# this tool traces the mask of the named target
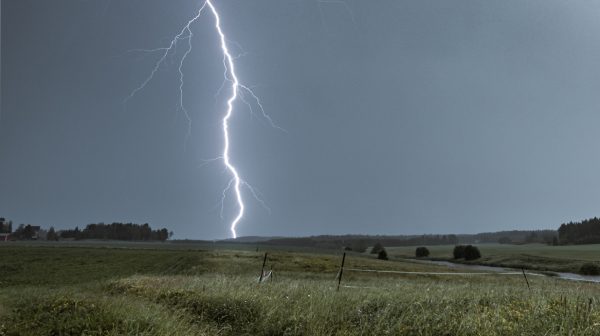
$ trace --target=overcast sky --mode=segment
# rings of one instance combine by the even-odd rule
[[[238,235],[269,235],[469,233],[495,230],[557,228],[562,222],[600,215],[600,161],[598,135],[600,123],[600,3],[592,1],[516,0],[495,1],[399,0],[324,2],[313,0],[214,0],[233,51],[243,56],[236,60],[238,75],[261,99],[266,111],[287,133],[271,127],[258,115],[252,115],[244,104],[237,104],[231,123],[231,156],[241,175],[258,190],[271,210],[270,214],[245,190],[247,213],[238,227]],[[127,50],[165,47],[202,5],[202,1],[96,0],[2,0],[0,148],[0,218],[61,229],[97,222],[138,222],[174,230],[176,238],[214,239],[230,237],[228,224],[235,212],[232,194],[225,200],[224,219],[219,218],[221,193],[230,178],[220,161],[203,165],[203,161],[220,155],[223,145],[220,123],[228,90],[218,91],[223,81],[223,65],[213,18],[206,12],[193,27],[193,50],[184,64],[184,103],[192,118],[192,133],[188,139],[186,118],[177,108],[179,81],[177,66],[186,44],[170,56],[146,87],[125,103],[124,99],[148,77],[160,55]]]

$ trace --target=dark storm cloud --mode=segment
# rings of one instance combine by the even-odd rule
[[[243,176],[259,189],[272,210],[271,216],[248,196],[248,214],[239,227],[240,235],[303,235],[327,233],[384,233],[472,232],[504,229],[552,228],[564,221],[595,216],[600,202],[596,126],[599,122],[600,42],[597,37],[599,6],[587,1],[346,1],[353,15],[342,5],[312,1],[267,1],[217,0],[227,35],[242,45],[247,54],[238,60],[238,75],[259,94],[267,111],[289,134],[271,128],[240,105],[232,122],[233,157]],[[222,83],[222,64],[210,16],[204,16],[194,28],[194,50],[186,64],[185,103],[193,117],[193,133],[186,146],[186,121],[177,108],[177,59],[171,57],[149,86],[124,106],[123,99],[146,77],[156,61],[156,56],[126,51],[130,49],[163,47],[199,7],[200,1],[18,1],[2,1],[2,107],[0,123],[0,214],[20,222],[61,228],[101,221],[135,221],[170,227],[178,237],[211,238],[228,236],[227,220],[219,220],[219,199],[228,177],[219,163],[201,167],[202,160],[219,155],[222,146],[219,122],[224,100],[213,97]]]

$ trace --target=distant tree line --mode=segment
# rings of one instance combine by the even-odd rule
[[[401,236],[382,236],[352,235],[330,236],[329,235],[292,238],[277,238],[268,240],[260,243],[266,245],[289,246],[297,246],[326,249],[334,249],[343,248],[348,251],[365,252],[369,246],[373,246],[378,243],[387,246],[404,246],[427,245],[453,245],[459,242],[457,235],[451,234],[449,235],[435,235]]]
[[[557,235],[556,230],[509,230],[511,231],[488,232],[471,235],[459,235],[459,239],[461,243],[468,243],[472,244],[481,243],[519,244],[532,243],[539,243],[552,244],[554,239]]]
[[[562,224],[558,230],[558,239],[560,244],[591,244],[600,243],[600,219],[596,217],[584,220],[580,222],[571,222]]]
[[[304,237],[276,238],[261,241],[260,243],[265,245],[306,247],[324,249],[337,249],[341,248],[357,252],[365,252],[368,247],[379,243],[385,246],[424,246],[470,244],[491,243],[513,244],[542,243],[553,245],[557,244],[557,230],[513,230],[511,231],[488,232],[475,234],[456,234],[402,235],[389,236],[377,235],[327,235]],[[232,241],[235,243],[247,243],[242,241],[238,242]]]
[[[72,230],[64,230],[60,231],[60,237],[66,239],[74,239],[78,240],[83,239],[123,240],[126,241],[165,241],[174,234],[165,228],[154,230],[148,224],[120,223],[115,222],[111,224],[97,223],[99,224],[89,224],[82,231],[77,227]]]
[[[424,235],[412,237],[402,240],[400,244],[395,246],[405,246],[428,245],[447,245],[458,244],[459,240],[458,236],[454,234],[450,234],[448,235]],[[385,244],[388,245],[392,246],[389,244]]]
[[[38,238],[38,235],[40,228],[39,226],[33,226],[29,224],[25,225],[26,224],[20,224],[14,232],[12,233],[11,238],[17,240],[34,240]]]
[[[79,228],[57,231],[52,227],[47,231],[38,226],[27,224],[21,224],[13,231],[12,223],[0,217],[0,233],[10,233],[9,240],[43,240],[56,241],[62,239],[77,239],[75,240],[88,239],[121,240],[130,241],[165,241],[174,234],[165,228],[154,230],[147,224],[119,223],[106,224],[102,223],[87,225],[82,231]]]

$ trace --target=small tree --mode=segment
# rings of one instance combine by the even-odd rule
[[[58,240],[58,236],[55,231],[54,227],[50,227],[49,231],[48,231],[46,239],[49,241],[56,241]]]
[[[372,248],[370,253],[373,254],[378,254],[383,248],[382,244],[379,242],[377,242]]]
[[[467,246],[461,245],[457,245],[454,247],[453,254],[454,259],[461,259],[465,257],[465,247]]]
[[[415,254],[417,258],[424,257],[428,257],[430,253],[428,249],[425,247],[417,247],[415,253]]]
[[[464,252],[464,256],[466,260],[475,260],[481,258],[481,254],[478,248],[478,247],[470,245],[469,245],[465,247]]]
[[[381,260],[388,260],[388,256],[386,251],[385,248],[382,248],[379,252],[377,258]]]

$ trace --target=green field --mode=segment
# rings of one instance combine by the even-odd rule
[[[265,251],[208,248],[204,245],[182,247],[171,244],[82,244],[42,244],[31,246],[0,243],[0,335],[401,335],[600,335],[600,284],[576,283],[548,277],[531,277],[529,291],[521,276],[465,276],[361,273],[345,271],[339,293],[335,277],[339,269],[340,254],[271,251],[266,267],[275,271],[273,280],[259,285],[256,281]],[[448,272],[444,267],[398,260],[380,261],[369,255],[347,254],[346,268],[428,272]],[[399,254],[401,249],[390,249]]]
[[[600,263],[600,244],[588,245],[579,245],[553,246],[541,244],[528,244],[520,245],[498,244],[475,244],[481,250],[482,258],[471,263],[486,265],[541,270],[545,271],[568,272],[577,273],[582,264],[589,262]],[[435,259],[448,260],[452,260],[452,252],[455,245],[443,245],[441,246],[428,246],[430,253],[430,258]],[[413,258],[415,254],[415,247],[391,247],[386,249],[390,255],[399,258]]]

